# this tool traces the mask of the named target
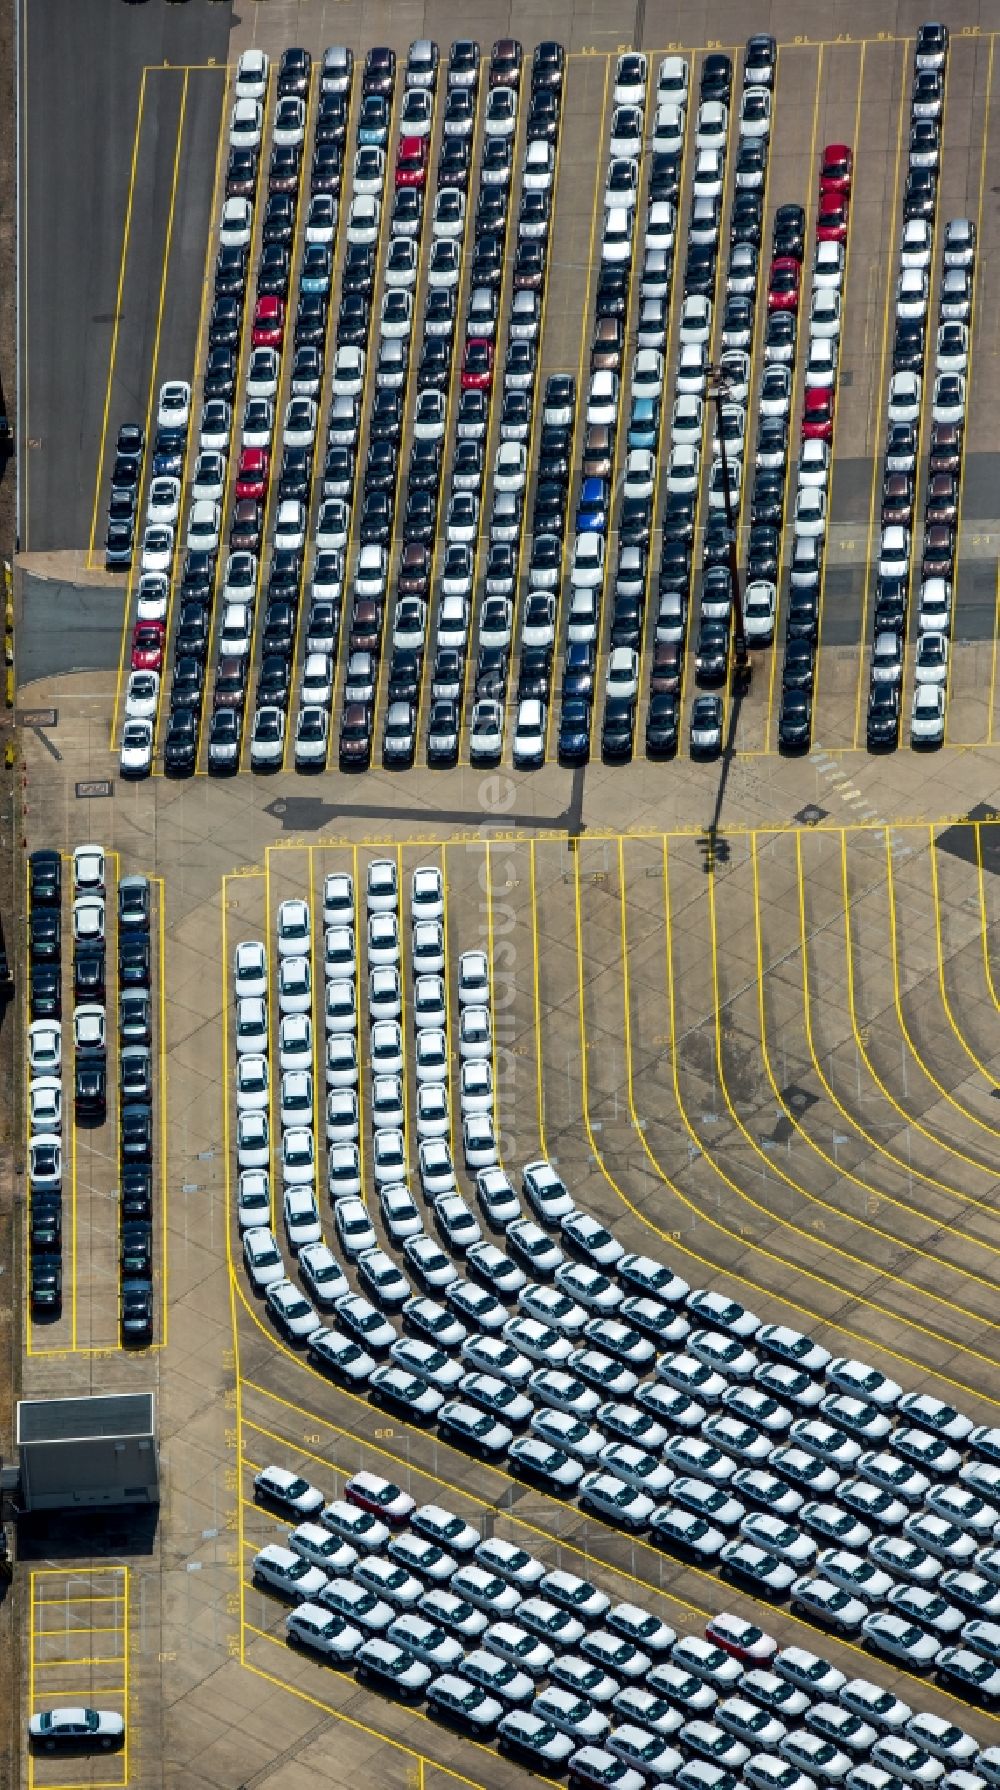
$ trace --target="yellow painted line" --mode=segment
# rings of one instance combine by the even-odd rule
[[[719,1265],[682,1241],[677,1235],[664,1229],[635,1205],[606,1164],[590,1123],[584,1002],[583,960],[579,905],[577,909],[578,982],[583,1120],[591,1151],[603,1177],[631,1213],[675,1251],[715,1273]],[[707,1214],[683,1193],[652,1153],[636,1113],[631,1076],[631,1032],[627,944],[623,954],[623,975],[625,987],[625,1042],[629,1111],[635,1131],[658,1180],[709,1229],[740,1243],[745,1253],[749,1243],[729,1227]],[[669,1025],[670,1037],[675,1033],[667,836],[661,838],[665,895]],[[801,1268],[758,1243],[751,1244],[753,1252],[784,1267],[792,1266],[801,1277],[831,1288],[843,1299],[843,1290],[814,1271]],[[691,1126],[679,1092],[676,1055],[670,1052],[675,1099],[682,1123],[699,1155],[705,1154],[703,1141]],[[727,1270],[729,1281],[773,1297],[773,1287],[736,1270]],[[825,1326],[870,1347],[872,1340],[838,1318],[821,1319]],[[926,1365],[887,1345],[879,1343],[883,1353],[914,1368],[922,1377],[927,1371]],[[809,1329],[818,1321],[816,1312],[783,1292],[782,1303],[807,1319]],[[936,1378],[994,1404],[998,1401],[959,1380],[938,1371]],[[706,1158],[716,1173],[738,1197],[744,1192],[711,1158]],[[539,1111],[540,1134],[546,1155],[543,1116]],[[899,1322],[898,1314],[889,1313],[895,1322]]]
[[[908,1160],[879,1142],[840,1101],[823,1071],[813,1037],[805,900],[805,883],[800,840],[796,844],[800,948],[806,1037],[818,1079],[840,1115],[863,1139],[869,1147],[883,1156],[902,1172],[958,1200],[962,1206],[993,1212],[993,1203],[976,1199],[964,1190],[923,1170],[915,1169]],[[959,1237],[995,1253],[982,1239],[958,1226],[935,1220],[936,1229]],[[916,1210],[860,1179],[858,1184],[879,1198],[906,1211]],[[752,841],[755,881],[756,924],[760,941],[760,905],[757,885],[757,845]],[[857,1179],[843,1166],[822,1152],[827,1163],[832,1163],[837,1173],[853,1180]],[[897,1107],[899,1115],[909,1122]]]
[[[129,626],[132,609],[132,598],[141,558],[141,530],[145,525],[145,506],[149,488],[152,459],[150,438],[153,418],[157,400],[160,345],[167,289],[189,86],[189,74],[184,72],[162,262],[162,268],[150,366],[150,384],[144,425],[146,446],[136,507],[137,533],[126,582],[122,622],[122,638],[119,668],[108,749],[113,751],[117,737],[118,715],[128,656]],[[173,555],[183,532],[183,512],[179,512]]]
[[[407,1070],[408,1040],[407,1009],[406,936],[402,845],[397,844],[395,852],[398,896],[399,977],[401,1001],[400,1025],[403,1066],[401,1080],[403,1111],[403,1133],[405,1180],[409,1180],[410,1164],[409,1082]],[[445,910],[447,914],[447,887],[445,882],[444,890]],[[446,979],[445,988],[447,1001],[448,984]],[[445,968],[447,977],[447,956]]]
[[[433,1758],[421,1754],[415,1749],[304,1690],[292,1683],[275,1676],[244,1658],[242,1662],[247,1669],[266,1682],[296,1696],[306,1703],[353,1729],[419,1763],[421,1767],[428,1766],[455,1781],[470,1786],[470,1790],[488,1790],[488,1787]],[[462,1744],[483,1753],[495,1764],[496,1754],[478,1741],[463,1735]],[[432,1727],[431,1719],[424,1711],[407,1706],[406,1714]],[[252,1633],[285,1651],[284,1643],[260,1630],[252,1629]],[[535,1772],[540,1782],[549,1783],[555,1782]]]
[[[901,149],[904,119],[909,116],[909,93],[908,69],[904,63],[898,117],[892,209],[888,234],[885,240],[889,250],[882,255],[886,266],[886,284],[883,302],[884,317],[878,395],[873,417],[876,436],[875,440],[865,561],[865,572],[859,641],[858,672],[855,703],[854,749],[858,749],[862,727],[862,712],[865,699],[866,636],[873,555],[873,545],[882,455],[880,451],[885,417],[886,372],[889,365],[889,332],[894,313],[892,298],[892,253],[897,242],[897,229],[900,173],[902,165]],[[913,39],[902,39],[907,51]]]
[[[242,1418],[239,1337],[235,1302],[237,1282],[232,1252],[232,1234],[234,1219],[232,1196],[231,1084],[229,1054],[231,1002],[229,992],[229,948],[227,918],[227,889],[229,878],[223,874],[220,890],[220,909],[223,1024],[221,1028],[223,1111],[225,1217],[226,1252],[229,1284],[229,1306],[233,1356],[236,1459],[242,1447]],[[236,1640],[236,1655],[244,1664],[245,1593],[240,1572],[238,1580],[239,1622]],[[238,1552],[242,1555],[244,1544],[242,1500],[235,1498],[235,1512]],[[272,1225],[273,1221],[273,1195],[272,1191]]]
[[[1000,561],[997,563],[994,606],[994,627],[992,644],[987,743],[994,744],[994,719],[996,696],[998,657],[997,653],[998,637],[1000,637]]]
[[[836,1176],[848,1181],[883,1204],[911,1217],[926,1218],[917,1205],[911,1205],[870,1182],[828,1153],[796,1118],[783,1095],[774,1072],[766,1033],[765,976],[758,855],[755,840],[752,844],[756,948],[758,972],[758,1004],[762,1057],[769,1084],[781,1111],[797,1135]],[[805,1034],[813,1069],[825,1094],[845,1123],[862,1138],[867,1146],[901,1172],[964,1200],[958,1190],[913,1167],[873,1136],[841,1103],[822,1068],[812,1032],[812,1006],[809,984],[801,858],[799,854],[800,950]],[[841,1219],[854,1224],[893,1244],[904,1240],[894,1232],[872,1224],[803,1188],[803,1195]],[[912,1253],[996,1291],[997,1282],[934,1252],[906,1244]],[[997,1254],[992,1247],[960,1226],[935,1219],[935,1234],[942,1233],[986,1249],[990,1256]]]
[[[904,1123],[919,1132],[936,1148],[943,1148],[976,1169],[992,1175],[993,1171],[974,1158],[967,1156],[952,1140],[943,1146],[939,1137],[928,1129],[916,1115],[907,1111],[901,1106],[877,1072],[867,1049],[857,1015],[854,982],[854,954],[850,915],[850,899],[848,882],[846,830],[841,829],[841,879],[843,888],[848,1004],[856,1050],[880,1092]],[[898,971],[895,964],[895,928],[891,925],[890,932],[894,961],[894,976],[898,984]],[[966,1196],[969,1204],[982,1202],[973,1202],[970,1196]],[[992,1206],[986,1201],[987,1209],[992,1210]]]
[[[459,1161],[455,1137],[455,1055],[457,1040],[452,1017],[451,982],[452,956],[450,946],[449,919],[449,905],[446,865],[447,859],[447,843],[440,846],[442,875],[444,887],[443,946],[445,962],[443,976],[445,995],[445,1008],[449,1121],[449,1136],[453,1163]],[[493,1028],[492,981],[491,983],[491,1032]]]
[[[591,225],[587,256],[587,272],[582,313],[580,341],[576,378],[576,400],[569,460],[571,481],[577,464],[580,432],[586,409],[584,374],[588,340],[588,326],[592,324],[591,299],[594,269],[601,259],[594,254],[598,219],[602,216],[601,181],[606,178],[603,153],[608,103],[611,90],[611,64],[609,60],[605,66],[605,76],[600,119],[597,134],[597,152],[591,208]],[[558,585],[555,624],[555,639],[557,646],[562,637],[563,598],[568,579],[567,569],[562,566]],[[545,760],[550,758],[555,703],[550,700],[545,743]]]
[[[92,569],[97,529],[97,523],[103,485],[105,453],[122,307],[124,285],[131,230],[132,215],[139,150],[142,133],[148,69],[144,67],[141,76],[127,196],[111,342],[100,439],[99,443],[87,564]]]
[[[940,895],[937,858],[938,848],[933,825],[928,826],[930,850],[929,854],[932,877],[932,888],[935,924],[939,986],[944,1010],[952,1031],[964,1053],[992,1087],[997,1085],[995,1072],[988,1068],[971,1046],[956,1022],[947,990],[944,971],[944,947],[942,917],[942,904]]]
[[[357,844],[352,849],[352,870],[355,906],[354,910],[355,962],[355,1034],[358,1064],[358,1081],[357,1085],[358,1101],[359,1134],[358,1141],[360,1174],[363,1190],[365,1185],[365,1078],[363,1072],[361,1041],[361,1015],[362,1011],[360,961],[360,923],[362,915],[367,913],[367,907],[362,907],[359,894],[359,856]]]
[[[987,907],[985,891],[984,868],[982,849],[982,828],[980,822],[976,822],[974,829],[975,836],[981,934],[985,977],[994,1006],[1000,1011],[1000,1000],[998,996],[990,960],[987,927]]]
[[[122,1624],[114,1623],[98,1625],[79,1625],[67,1623],[64,1627],[51,1629],[35,1629],[35,1637],[57,1637],[67,1640],[77,1636],[89,1634],[103,1634],[110,1635],[122,1632]]]
[[[945,693],[944,742],[948,743],[948,729],[951,712],[952,673],[954,658],[951,648],[958,639],[957,613],[962,533],[966,518],[961,502],[964,482],[969,416],[975,386],[971,379],[976,338],[976,325],[982,281],[980,276],[981,270],[974,261],[972,302],[968,334],[967,393],[966,413],[961,431],[958,489],[960,507],[955,536],[955,550],[952,574],[952,614]],[[982,226],[993,73],[995,41],[991,35],[989,51],[980,165],[976,231],[977,248],[982,239]],[[992,704],[991,700],[986,738],[992,739]],[[995,626],[992,647],[994,670],[996,654],[996,630]],[[943,121],[939,140],[944,151]],[[963,742],[977,746],[983,742]]]
[[[892,848],[891,829],[887,827],[885,833],[889,914],[894,1003],[900,1030],[917,1065],[941,1097],[958,1115],[994,1139],[999,1135],[995,1127],[984,1120],[943,1085],[924,1060],[914,1041],[904,1015],[902,1003]],[[995,1175],[995,1166],[970,1156],[950,1140],[945,1147],[961,1159],[975,1164],[987,1174]]]
[[[765,1171],[781,1181],[799,1197],[795,1210],[801,1210],[801,1202],[808,1202],[836,1218],[885,1241],[894,1241],[892,1235],[855,1213],[847,1213],[801,1183],[781,1167],[779,1161],[763,1151],[740,1116],[730,1095],[723,1060],[721,1014],[723,1005],[718,964],[718,941],[714,869],[708,869],[708,906],[711,949],[716,1071],[717,1081],[731,1119],[753,1154],[758,1157]],[[861,1255],[812,1232],[786,1218],[781,1218],[782,1227],[828,1254],[853,1263],[866,1271],[876,1255]],[[948,1311],[966,1310],[948,1297],[881,1266],[880,1271],[884,1279],[942,1306]],[[967,1273],[964,1268],[907,1240],[909,1254],[956,1273]],[[741,1189],[741,1197],[755,1210],[774,1219],[776,1215],[762,1202],[753,1197],[746,1189]],[[996,1282],[968,1272],[968,1278],[986,1286],[991,1293],[996,1292]],[[762,1032],[765,1065],[776,1096],[782,1099],[770,1070],[770,1062]],[[845,1179],[858,1180],[827,1156],[826,1161]],[[989,1321],[981,1314],[970,1312],[966,1315]],[[621,874],[624,879],[623,853],[620,845]],[[762,983],[758,980],[758,1001],[762,1000]]]

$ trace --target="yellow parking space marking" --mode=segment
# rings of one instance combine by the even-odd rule
[[[677,1253],[715,1273],[718,1265],[638,1208],[607,1165],[590,1121],[580,913],[577,906],[577,921],[581,1099],[583,1123],[591,1153],[605,1180],[631,1214]],[[785,1269],[791,1267],[799,1278],[824,1286],[843,1298],[843,1290],[833,1280],[756,1242],[751,1247],[738,1231],[704,1210],[680,1191],[651,1150],[635,1106],[634,1089],[629,1075],[628,1108],[631,1121],[651,1168],[662,1185],[709,1230],[738,1243],[744,1254],[752,1253]],[[684,1128],[699,1156],[704,1155],[725,1185],[739,1197],[744,1191],[705,1150],[703,1141],[690,1122],[678,1085],[676,1053],[670,1054],[675,1103]],[[675,978],[671,971],[672,949],[671,905],[669,895],[668,836],[659,834],[665,891],[669,1034],[675,1036]],[[822,1320],[826,1326],[867,1347],[871,1340],[838,1316]],[[772,1288],[740,1269],[728,1269],[729,1283],[770,1294]],[[939,1381],[973,1393],[987,1404],[998,1404],[999,1400],[954,1376],[935,1370]],[[928,1365],[881,1341],[879,1347],[886,1356],[905,1363],[924,1377]],[[781,1303],[805,1317],[810,1327],[816,1323],[816,1312],[783,1290]],[[626,1064],[631,1065],[631,1033],[630,1002],[626,997],[624,1023]],[[545,1155],[544,1103],[540,1103],[538,1115],[539,1133]],[[990,1358],[968,1349],[962,1352],[987,1362]],[[623,975],[628,988],[628,958],[625,952]],[[540,1026],[536,1027],[536,1043],[540,1049],[542,1035]],[[894,1323],[904,1322],[897,1313],[888,1313]],[[876,1307],[857,1296],[853,1303]],[[541,999],[536,980],[536,1014]],[[952,1350],[956,1346],[951,1338],[945,1338]],[[579,888],[578,866],[574,878]]]
[[[87,559],[88,569],[93,567],[94,553],[100,504],[104,481],[104,463],[121,317],[126,267],[131,234],[132,215],[138,159],[143,126],[148,68],[143,68],[140,84],[125,213],[106,387],[95,479],[95,489]]]
[[[90,1567],[32,1569],[29,1582],[28,1696],[30,1712],[57,1697],[61,1702],[117,1701],[126,1720],[124,1742],[115,1762],[121,1762],[121,1776],[102,1780],[100,1785],[87,1778],[58,1787],[37,1779],[36,1768],[42,1756],[27,1749],[27,1790],[103,1790],[125,1790],[129,1780],[129,1749],[133,1720],[130,1705],[130,1568],[123,1564],[103,1564]],[[97,1605],[113,1602],[122,1613],[119,1623],[44,1631],[36,1624],[36,1612],[44,1608]],[[72,1657],[43,1657],[38,1643],[51,1634],[68,1643],[74,1634],[119,1635],[121,1644],[113,1650]],[[38,1675],[57,1670],[65,1676],[57,1689],[48,1689],[48,1681]],[[111,1672],[105,1676],[94,1668],[120,1667],[121,1682],[115,1682]],[[86,1594],[75,1589],[89,1580],[102,1588]],[[52,1595],[62,1583],[67,1588],[64,1596]],[[103,1589],[110,1579],[116,1587],[111,1593]]]

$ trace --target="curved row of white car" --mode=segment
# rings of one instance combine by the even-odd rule
[[[374,1177],[384,1229],[403,1265],[381,1246],[365,1200],[358,1137],[358,1037],[353,880],[334,874],[323,887],[327,971],[350,965],[349,993],[335,975],[327,979],[328,1181],[344,1270],[319,1241],[285,1226],[313,1305],[287,1282],[278,1245],[250,1204],[253,1170],[267,1167],[242,1153],[239,1214],[248,1273],[290,1338],[307,1343],[314,1364],[409,1422],[436,1423],[447,1438],[622,1527],[723,1571],[766,1597],[789,1597],[798,1612],[918,1669],[931,1664],[960,1692],[991,1699],[1000,1693],[1000,1436],[933,1397],[907,1393],[868,1363],[832,1358],[808,1337],[761,1321],[726,1295],[691,1288],[665,1264],[627,1253],[609,1231],[581,1212],[551,1164],[531,1162],[522,1173],[529,1220],[497,1159],[492,1125],[482,1126],[491,1162],[476,1173],[477,1204],[504,1247],[489,1243],[460,1193],[448,1141],[421,1133],[423,1121],[446,1126],[448,1057],[444,890],[436,866],[418,868],[410,890],[414,989],[419,1176],[445,1248],[428,1236],[408,1188],[397,864],[376,858],[368,867],[369,1055],[373,1070]],[[493,1093],[480,1065],[490,1050],[488,960],[477,951],[460,960],[459,1003],[466,1166],[471,1169],[466,1086],[485,1102]],[[307,904],[291,900],[278,909],[278,964],[299,964],[312,927]],[[260,946],[237,949],[237,1050],[246,1049],[262,1013],[241,1011],[248,977],[265,975]],[[313,1219],[316,1175],[311,1136],[305,1170]],[[280,1023],[285,1044],[307,1015],[286,1014]],[[331,1124],[346,1124],[356,1140],[331,1141]],[[286,1196],[301,1165],[282,1162]]]
[[[686,1790],[713,1790],[736,1779],[756,1790],[813,1790],[842,1783],[846,1790],[886,1790],[891,1782],[953,1790],[992,1790],[1000,1781],[1000,1747],[983,1748],[956,1723],[909,1705],[864,1678],[853,1678],[797,1645],[783,1648],[758,1625],[724,1611],[710,1619],[703,1634],[679,1634],[644,1605],[612,1601],[598,1586],[501,1536],[484,1538],[476,1525],[437,1503],[420,1505],[396,1484],[366,1470],[351,1476],[341,1497],[327,1504],[319,1487],[274,1464],[257,1473],[254,1498],[296,1524],[282,1544],[267,1543],[253,1558],[253,1583],[293,1603],[284,1623],[288,1641],[404,1700],[415,1700],[531,1767],[569,1768],[571,1782],[629,1790],[669,1780]]]

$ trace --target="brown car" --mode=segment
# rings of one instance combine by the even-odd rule
[[[258,173],[258,152],[251,148],[232,148],[230,152],[227,167],[225,192],[227,197],[253,197],[256,189]]]
[[[953,574],[955,545],[954,530],[948,525],[936,525],[926,529],[924,536],[924,547],[921,571],[922,578],[940,577],[951,578]]]
[[[397,585],[398,595],[427,597],[429,592],[431,561],[429,549],[424,543],[411,542],[404,545],[401,553]]]
[[[538,240],[524,240],[518,246],[514,261],[513,290],[532,290],[541,291],[544,283],[546,256],[544,244]]]
[[[278,192],[289,193],[295,192],[298,188],[301,168],[301,150],[299,146],[291,145],[275,145],[272,151],[269,169],[268,190],[272,193]]]
[[[217,710],[224,708],[243,710],[247,687],[247,659],[230,655],[220,658],[214,686],[213,708]]]
[[[913,513],[913,481],[910,475],[903,473],[889,473],[884,480],[882,506],[882,528],[894,525],[911,526]]]
[[[930,447],[930,464],[929,468],[931,475],[941,472],[958,473],[960,469],[962,433],[961,426],[956,424],[935,423],[932,427]]]
[[[667,693],[679,694],[681,689],[684,659],[683,648],[680,643],[655,643],[650,678],[650,694]]]
[[[367,703],[350,703],[345,706],[342,713],[339,743],[339,761],[342,769],[366,769],[370,766],[372,745],[372,706]]]
[[[259,551],[263,530],[263,507],[257,499],[239,499],[234,506],[230,531],[230,546],[232,550]]]
[[[520,41],[512,38],[501,38],[494,43],[490,62],[489,87],[510,86],[516,90],[520,83],[523,58],[523,49]]]
[[[597,320],[595,330],[590,361],[591,371],[609,369],[620,373],[622,363],[624,339],[623,321],[616,317],[602,317]]]
[[[614,446],[612,432],[609,426],[592,424],[587,426],[584,442],[584,454],[582,472],[583,478],[592,477],[606,478],[611,476],[614,456]]]
[[[953,525],[957,520],[958,488],[956,474],[941,472],[932,475],[928,483],[925,504],[925,525],[929,527],[941,524]]]
[[[382,622],[381,606],[375,600],[363,599],[355,602],[352,616],[349,640],[349,648],[350,652],[359,651],[378,652],[381,640]]]

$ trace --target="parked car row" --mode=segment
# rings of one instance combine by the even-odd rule
[[[961,1790],[1000,1782],[1000,1748],[984,1748],[955,1722],[912,1707],[865,1678],[850,1679],[827,1661],[797,1646],[783,1648],[758,1625],[724,1610],[709,1620],[703,1634],[680,1634],[639,1603],[615,1603],[591,1582],[467,1521],[446,1507],[420,1504],[394,1483],[364,1470],[347,1479],[343,1496],[327,1503],[320,1489],[287,1469],[270,1464],[254,1478],[254,1499],[295,1524],[283,1544],[267,1543],[253,1559],[253,1582],[293,1605],[285,1619],[288,1641],[326,1660],[354,1666],[359,1681],[430,1709],[530,1767],[569,1771],[570,1783],[641,1790],[646,1783],[672,1781],[686,1790],[708,1790],[725,1776],[760,1790],[818,1790],[819,1785],[844,1784],[847,1790],[878,1790],[891,1781]]]
[[[522,47],[515,39],[499,40],[492,53],[461,369],[444,532],[445,540],[434,625],[426,751],[429,765],[451,765],[458,759],[480,538],[488,532],[490,568],[502,559],[506,573],[503,614],[493,604],[485,618],[487,629],[507,634],[505,651],[496,654],[480,645],[473,724],[482,720],[481,697],[492,703],[491,749],[499,756],[503,722],[499,666],[507,664],[527,472],[527,451],[540,347],[539,338],[561,106],[564,54],[558,43],[539,43],[532,56],[520,200],[513,254],[508,246],[514,185],[513,150],[520,106]],[[382,763],[399,766],[413,761],[429,633],[430,590],[439,487],[446,457],[444,397],[425,400],[433,413],[422,431],[418,394],[415,458],[424,435],[425,460],[433,457],[436,468],[428,530],[404,546],[397,592],[421,582],[411,605],[397,601]],[[500,434],[489,500],[487,449],[496,390],[501,391]],[[500,336],[505,256],[510,258],[513,286],[505,345]]]
[[[43,848],[29,857],[29,953],[31,985],[28,1037],[28,1149],[30,1296],[34,1315],[58,1317],[62,1294],[63,1083],[62,1078],[62,862],[58,852]],[[125,876],[117,882],[120,1214],[119,1229],[120,1318],[123,1342],[145,1342],[152,1336],[152,1260],[151,1231],[152,1118],[150,884],[144,876]],[[72,893],[73,982],[73,1124],[90,1128],[104,1125],[107,1115],[107,1030],[106,991],[107,909],[106,856],[102,846],[87,843],[74,849]]]
[[[854,173],[853,147],[835,142],[824,149],[820,165],[804,377],[803,411],[793,515],[793,549],[789,569],[778,729],[779,747],[785,751],[806,751],[812,737],[812,709],[829,499],[847,244]],[[789,394],[794,373],[795,345],[804,243],[804,211],[797,211],[784,280],[779,282],[777,262],[772,263],[772,290],[778,310],[791,320],[788,370]],[[780,461],[780,473],[760,492],[761,520],[769,518],[765,547],[777,546],[784,512],[787,453],[787,424],[784,456]]]
[[[135,541],[135,525],[142,482],[145,452],[145,430],[139,423],[123,423],[118,430],[111,475],[105,550],[105,563],[107,571],[129,570],[132,563]]]
[[[866,727],[868,750],[894,748],[899,742],[906,636],[912,584],[912,550],[920,418],[923,409],[929,302],[940,162],[940,134],[949,37],[945,26],[924,26],[915,45],[908,165],[896,287],[892,372],[887,401],[887,421]],[[948,224],[939,301],[938,350],[950,365],[936,373],[932,413],[935,434],[925,498],[925,570],[922,566],[910,742],[933,745],[943,742],[953,573],[965,400],[967,353],[976,229],[964,219]]]
[[[733,622],[735,542],[743,495],[750,384],[750,353],[760,278],[760,243],[769,156],[772,92],[777,51],[773,38],[757,36],[749,40],[745,53],[735,161],[736,192],[731,215],[720,337],[721,351],[713,393],[708,392],[710,346],[714,335],[724,158],[715,169],[700,147],[694,174],[680,335],[681,346],[666,472],[667,505],[664,519],[647,726],[647,755],[655,756],[676,750],[683,680],[693,549],[704,444],[712,427],[695,671],[697,685],[709,689],[725,681],[730,665]],[[722,747],[723,702],[716,695],[698,695],[691,708],[691,755],[713,757]],[[773,603],[759,616],[766,590],[753,563],[744,600],[744,622],[750,638],[766,638],[768,614],[773,629]],[[730,104],[731,67],[707,70],[719,106]]]

